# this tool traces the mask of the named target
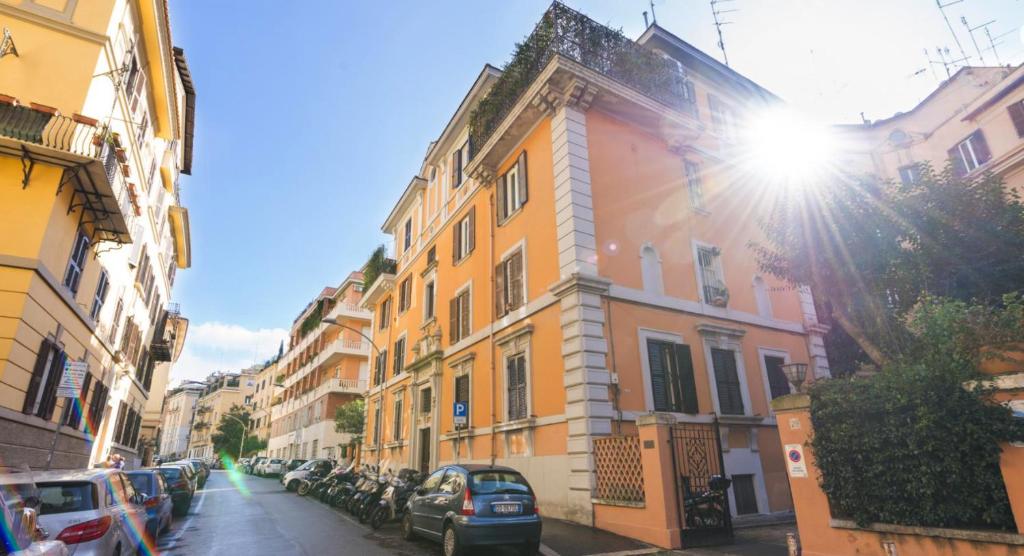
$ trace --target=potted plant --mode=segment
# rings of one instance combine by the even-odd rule
[[[126,152],[123,148],[119,147],[115,147],[115,155],[118,161],[123,164],[127,162],[127,156]]]

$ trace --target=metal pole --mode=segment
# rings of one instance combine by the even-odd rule
[[[55,451],[55,449],[60,433],[64,421],[63,414],[58,422],[50,448],[47,457],[45,470],[50,470],[53,456]]]

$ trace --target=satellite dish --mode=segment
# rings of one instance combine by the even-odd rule
[[[895,129],[889,134],[888,139],[891,144],[898,147],[907,147],[911,144],[912,140],[911,136],[901,129]]]

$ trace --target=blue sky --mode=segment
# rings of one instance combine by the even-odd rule
[[[309,1],[298,3],[223,0],[214,2],[172,1],[171,20],[175,44],[185,49],[197,90],[196,144],[192,177],[182,178],[182,200],[191,213],[193,268],[179,273],[174,295],[192,324],[184,354],[172,373],[172,380],[201,377],[211,371],[236,369],[273,354],[294,317],[324,285],[336,285],[384,239],[378,227],[419,165],[429,142],[439,134],[485,62],[501,66],[550,3],[545,0],[392,1],[387,2]],[[861,111],[874,120],[909,109],[938,84],[943,68],[929,68],[921,49],[943,46],[958,50],[933,0],[736,0],[724,30],[731,66],[815,118],[828,122],[857,122]],[[1024,61],[1024,3],[1020,0],[966,0],[947,9],[956,32],[975,65],[980,63],[959,16],[976,25],[995,18],[992,35],[1006,34],[997,49],[1003,64]],[[706,0],[656,0],[658,24],[720,59]],[[569,5],[636,38],[643,30],[642,10],[650,10],[647,0],[569,0]],[[984,52],[986,63],[994,65],[992,52]]]

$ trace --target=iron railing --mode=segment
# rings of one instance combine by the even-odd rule
[[[96,126],[87,122],[84,118],[59,115],[22,105],[0,104],[0,135],[9,138],[87,157],[97,158],[99,149],[94,140],[100,133]]]
[[[470,144],[475,148],[485,144],[525,91],[555,55],[561,55],[637,90],[670,107],[689,111],[689,104],[686,99],[685,76],[675,62],[664,58],[623,35],[620,31],[609,28],[556,1],[546,12],[529,37],[518,46],[512,60],[506,65],[500,78],[470,116]]]

